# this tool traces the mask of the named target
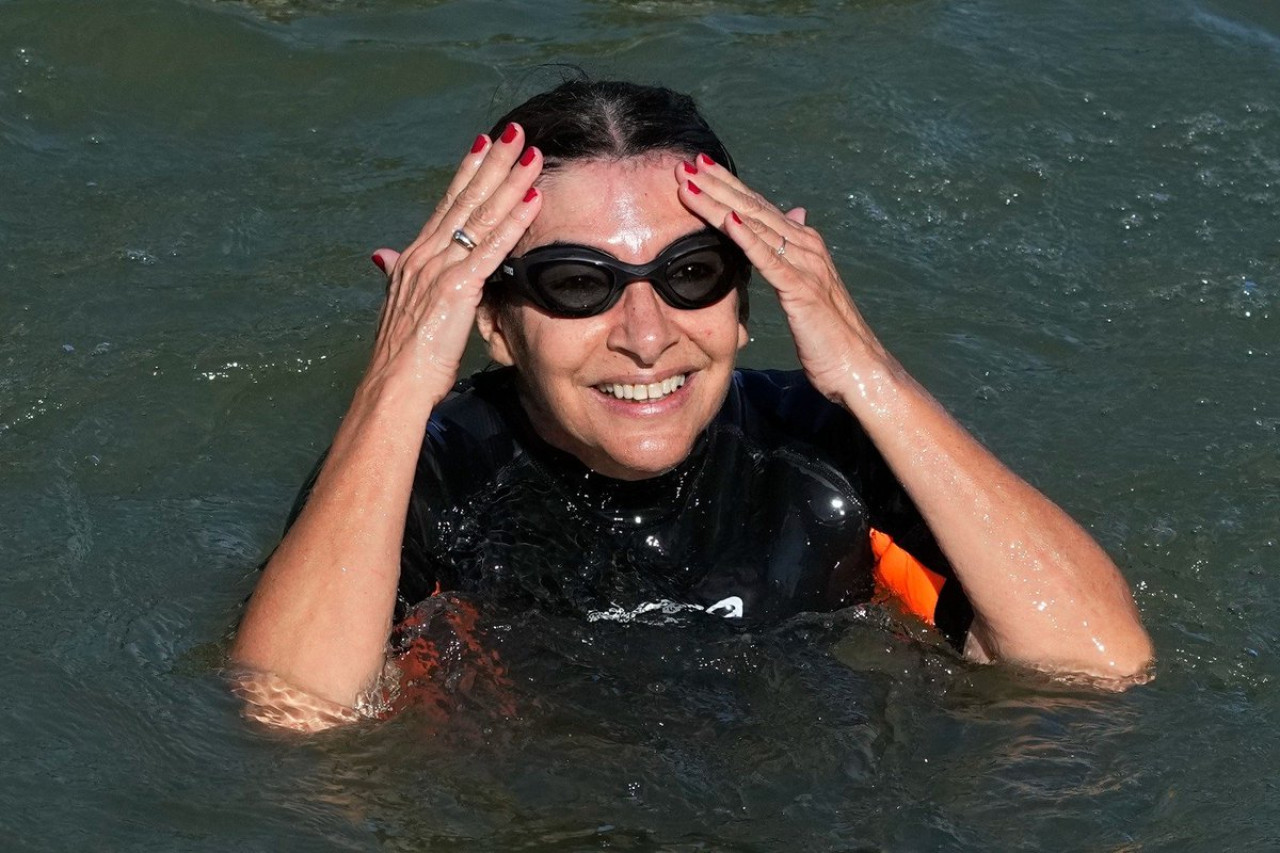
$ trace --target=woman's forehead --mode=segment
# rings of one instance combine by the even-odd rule
[[[516,248],[518,254],[555,242],[580,244],[600,248],[624,261],[639,263],[650,260],[675,239],[706,227],[706,223],[689,211],[679,200],[675,169],[682,158],[672,153],[619,160],[595,160],[567,165],[538,179],[544,200],[539,214]]]

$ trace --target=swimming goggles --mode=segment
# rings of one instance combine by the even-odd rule
[[[648,281],[663,300],[673,308],[691,310],[711,306],[726,296],[735,286],[745,282],[751,268],[740,248],[720,232],[710,228],[676,240],[647,265],[624,264],[606,252],[586,246],[555,244],[533,249],[521,257],[508,257],[488,281],[505,284],[549,314],[571,318],[589,317],[605,312],[617,302],[626,286],[637,281]]]

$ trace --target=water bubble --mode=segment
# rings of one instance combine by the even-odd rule
[[[69,343],[64,343],[61,348],[64,353],[72,353],[75,351],[75,347]]]

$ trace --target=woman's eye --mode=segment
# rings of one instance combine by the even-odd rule
[[[563,296],[593,292],[598,293],[601,289],[608,290],[609,280],[601,271],[588,264],[566,263],[552,266],[535,271],[538,283],[545,292]]]
[[[679,282],[702,281],[717,276],[719,271],[710,264],[698,262],[687,262],[681,264],[670,271],[668,277],[672,282]]]
[[[557,280],[554,284],[554,288],[557,292],[570,293],[589,291],[598,289],[601,285],[600,280],[596,277],[581,275]]]
[[[552,298],[566,306],[577,308],[583,308],[598,302],[609,289],[609,282],[596,273],[558,275],[553,281],[543,281],[545,292]]]

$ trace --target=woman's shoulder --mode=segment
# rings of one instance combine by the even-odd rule
[[[837,447],[862,433],[856,422],[846,410],[826,398],[812,386],[802,370],[776,370],[737,369],[734,373],[731,389],[720,417],[721,424],[732,424],[758,439],[802,441],[819,445],[833,444]]]
[[[463,424],[475,427],[479,431],[493,429],[505,414],[503,402],[514,396],[514,369],[504,367],[483,370],[458,380],[449,394],[435,408],[428,423],[429,428],[433,425],[438,427],[448,424]]]
[[[450,486],[449,492],[466,492],[481,486],[522,455],[523,434],[514,387],[514,378],[508,369],[485,370],[459,381],[449,395],[435,407],[428,421],[418,467],[418,480],[442,481]]]

